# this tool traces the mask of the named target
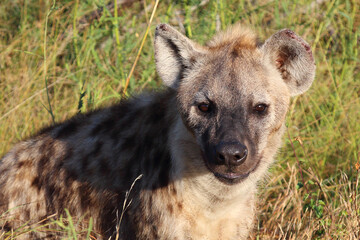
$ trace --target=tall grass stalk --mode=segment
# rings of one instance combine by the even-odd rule
[[[123,95],[125,96],[127,92],[127,89],[129,85],[130,80],[132,76],[138,61],[147,37],[152,22],[158,5],[159,4],[159,0],[156,0],[155,3],[150,19],[148,22],[148,26],[147,27],[144,35],[139,49],[134,62],[131,69],[126,81],[123,91]],[[119,92],[121,87],[121,85],[119,85],[116,91]]]
[[[53,123],[55,123],[55,117],[53,112],[51,103],[49,95],[48,83],[47,72],[48,72],[47,67],[47,38],[48,20],[50,15],[55,8],[56,2],[56,0],[53,0],[53,1],[52,5],[47,14],[45,20],[44,39],[43,51],[44,67],[44,81],[46,89],[47,99],[48,104],[48,108],[45,107],[47,111],[48,111],[52,118]]]

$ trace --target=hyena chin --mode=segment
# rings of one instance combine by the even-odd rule
[[[167,89],[157,93],[140,95],[110,107],[74,117],[65,122],[43,130],[35,136],[18,144],[0,160],[0,223],[3,233],[8,229],[16,229],[25,224],[33,228],[50,216],[66,216],[65,208],[75,220],[81,219],[84,227],[91,217],[94,222],[94,231],[100,238],[137,239],[246,239],[252,227],[257,182],[263,177],[281,143],[285,117],[291,96],[299,95],[309,88],[314,78],[315,66],[310,46],[292,31],[284,29],[274,34],[262,44],[257,44],[257,37],[249,30],[236,25],[218,34],[207,45],[202,46],[188,39],[169,25],[161,24],[156,28],[155,41],[155,55],[157,70]],[[24,234],[22,238],[61,238],[61,233],[40,230]],[[133,185],[130,193],[125,199],[125,193]],[[139,175],[144,177],[133,183]],[[128,207],[124,209],[124,201]]]

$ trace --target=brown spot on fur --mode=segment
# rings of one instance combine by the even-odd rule
[[[172,205],[171,204],[167,204],[167,208],[170,213],[172,214],[174,210]]]
[[[91,199],[90,195],[91,193],[91,189],[89,189],[89,187],[85,185],[81,185],[78,190],[80,198],[81,208],[84,210],[88,209],[91,204]]]
[[[30,219],[30,211],[29,210],[25,210],[24,213],[26,219]]]
[[[169,186],[171,187],[171,192],[173,196],[176,196],[177,195],[177,191],[175,187],[174,186],[174,185]]]
[[[231,55],[234,59],[235,58],[239,57],[239,54],[237,50],[235,49],[233,49],[232,53],[231,51]]]
[[[27,160],[23,161],[20,161],[18,164],[18,168],[20,168],[24,167],[28,168],[32,166],[32,164],[31,160]]]
[[[152,226],[152,235],[153,239],[158,239],[159,238],[158,233],[158,229],[156,225],[154,223]]]
[[[196,61],[195,57],[193,56],[191,56],[190,60],[189,60],[192,65],[194,65]]]
[[[271,136],[277,132],[279,131],[282,126],[282,124],[279,125],[272,129],[269,135],[270,136]]]
[[[4,226],[1,227],[0,225],[0,230],[4,230],[6,232],[10,232],[12,228],[11,227],[9,223],[5,223]]]
[[[10,198],[12,198],[16,199],[17,195],[18,197],[18,192],[16,191],[12,191],[10,194]]]
[[[177,207],[179,210],[180,212],[183,208],[183,204],[181,202],[177,202]]]
[[[36,188],[38,189],[36,190],[40,190],[41,189],[41,185],[42,185],[40,182],[40,181],[39,177],[35,177],[32,182],[31,185],[32,186]]]

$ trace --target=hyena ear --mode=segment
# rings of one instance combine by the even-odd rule
[[[155,34],[155,54],[156,66],[158,73],[166,86],[176,89],[179,85],[179,83],[184,73],[184,70],[191,68],[195,61],[198,55],[201,54],[201,47],[183,35],[172,27],[166,24],[161,24],[157,26]]]
[[[311,49],[308,43],[298,36],[292,31],[287,29],[283,29],[270,37],[261,48],[270,58],[270,60],[275,66],[281,74],[289,89],[292,96],[295,96],[303,93],[308,90],[312,83],[315,75],[315,64]]]

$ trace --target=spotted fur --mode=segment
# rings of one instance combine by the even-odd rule
[[[246,239],[252,227],[257,182],[263,177],[281,143],[285,117],[291,96],[303,93],[310,87],[314,77],[315,66],[309,45],[302,39],[290,30],[281,30],[259,45],[256,35],[250,30],[236,25],[219,34],[205,46],[193,42],[168,25],[162,24],[156,28],[155,51],[157,70],[167,87],[164,91],[151,94],[143,94],[107,108],[76,116],[64,122],[43,130],[33,137],[18,144],[0,160],[0,213],[6,216],[7,221],[0,222],[0,227],[7,230],[27,224],[31,226],[54,214],[58,217],[65,214],[65,207],[75,219],[93,219],[95,231],[106,239],[119,235],[120,239],[194,239],[222,240],[235,239]],[[124,196],[139,175],[144,176],[134,184],[127,201],[132,203],[123,213]],[[60,238],[60,234],[31,233],[23,237]],[[235,155],[229,150],[235,148]]]

